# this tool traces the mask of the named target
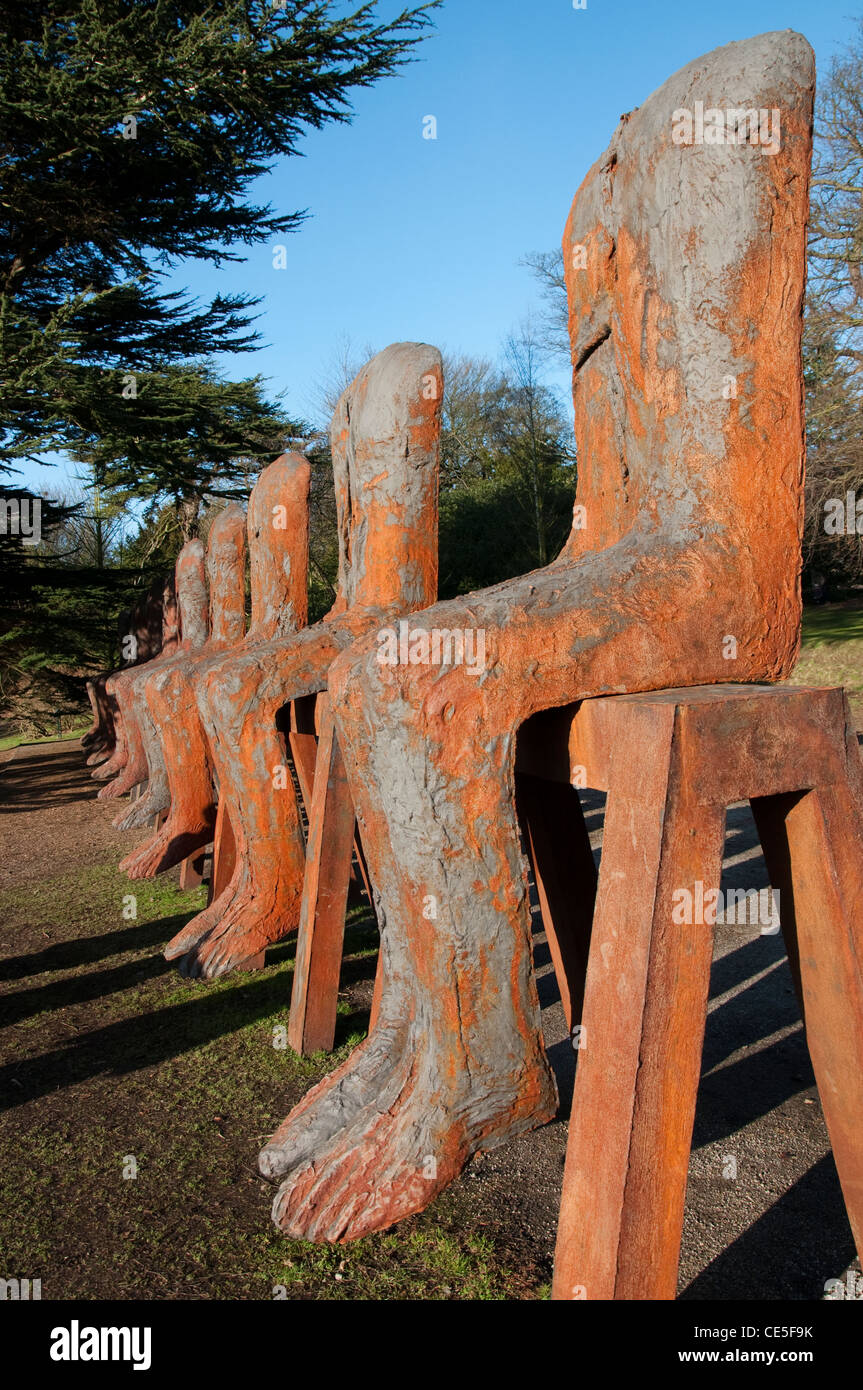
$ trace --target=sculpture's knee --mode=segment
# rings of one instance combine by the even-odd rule
[[[174,673],[168,670],[156,673],[149,679],[147,687],[150,690],[154,690],[161,694],[163,694],[173,686],[174,678]]]
[[[258,668],[254,661],[243,662],[234,658],[211,668],[204,677],[198,688],[198,703],[202,714],[215,725],[238,737],[244,726],[255,689],[255,674]]]
[[[504,679],[495,643],[484,627],[478,625],[475,613],[453,600],[415,615],[355,646],[339,660],[339,679],[346,699],[351,700],[351,692],[382,715],[388,706],[398,702],[398,722],[414,724],[436,746],[468,746],[485,729],[493,742],[502,719],[505,725],[513,707],[513,693]]]
[[[395,665],[381,663],[379,646],[364,638],[339,654],[329,668],[328,685],[331,699],[335,707],[346,708],[359,703],[364,708],[383,708],[398,698],[401,673]]]
[[[196,696],[200,715],[211,724],[217,716],[220,705],[220,695],[225,686],[225,679],[230,666],[226,663],[213,666],[205,672],[196,687]]]

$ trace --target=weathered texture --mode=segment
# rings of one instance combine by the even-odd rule
[[[288,1045],[302,1055],[332,1050],[336,1025],[338,997],[356,820],[327,694],[322,692],[317,698],[316,715],[319,719],[319,733],[311,785],[302,793],[308,814],[306,859],[289,1016]],[[301,758],[294,757],[302,787]]]
[[[339,521],[340,556],[337,600],[325,620],[297,634],[289,626],[273,640],[239,657],[230,656],[208,671],[198,690],[200,712],[213,749],[220,789],[237,842],[237,860],[229,886],[170,943],[166,957],[182,957],[181,970],[190,975],[217,976],[243,964],[299,926],[305,855],[299,812],[276,729],[276,712],[291,700],[325,689],[332,659],[362,632],[375,631],[395,616],[425,606],[435,596],[437,575],[437,474],[442,376],[440,353],[428,345],[404,343],[388,347],[367,364],[343,394],[333,417],[331,439]]]
[[[155,742],[155,735],[143,697],[144,684],[151,673],[199,648],[206,639],[208,611],[203,544],[196,539],[186,543],[179,553],[175,568],[175,585],[178,609],[178,639],[167,652],[164,645],[158,659],[132,674],[123,695],[127,750],[126,763],[112,783],[99,793],[101,799],[116,799],[149,778],[146,744]],[[150,814],[164,810],[167,804],[167,786],[163,767],[153,795],[149,800]],[[126,829],[143,823],[137,802],[132,817],[124,810],[113,823]],[[154,770],[159,771],[160,758],[154,764]]]
[[[146,826],[154,816],[168,809],[170,802],[168,782],[157,731],[145,699],[145,693],[151,674],[149,669],[136,677],[131,686],[131,699],[134,725],[138,732],[137,757],[130,758],[117,780],[115,795],[119,796],[140,783],[146,783],[145,790],[131,808],[123,807],[112,823],[122,829]],[[208,634],[208,605],[204,550],[200,540],[192,540],[184,546],[178,558],[176,578],[180,615],[180,643],[170,657],[158,663],[157,671],[170,670],[187,662],[205,644]]]
[[[115,716],[116,746],[110,758],[92,774],[95,779],[104,780],[115,777],[123,770],[140,742],[131,704],[131,684],[140,671],[131,669],[110,677],[105,688],[116,705]],[[164,659],[173,654],[180,640],[178,607],[174,575],[164,578],[161,604],[162,618],[162,635],[158,655],[151,660]]]
[[[93,713],[93,724],[81,740],[82,747],[93,751],[103,749],[113,744],[113,717],[106,700],[105,682],[115,672],[111,670],[102,673],[93,680],[88,680],[86,684],[87,693]],[[122,611],[117,617],[117,632],[121,642],[125,634],[130,632],[137,613],[128,608]],[[119,669],[123,669],[132,663],[124,658]]]
[[[117,707],[115,698],[107,693],[107,683],[111,677],[132,666],[140,665],[159,654],[162,638],[162,584],[160,580],[151,589],[149,593],[130,610],[126,610],[118,616],[117,631],[122,651],[127,637],[134,637],[134,653],[114,671],[105,672],[86,685],[95,716],[94,726],[82,740],[82,745],[89,751],[88,764],[103,762],[112,756],[116,746],[115,722]]]
[[[197,624],[193,638],[174,657],[136,685],[135,700],[148,766],[148,790],[115,823],[122,829],[148,826],[159,812],[171,808],[167,820],[147,846],[127,858],[121,865],[134,877],[146,877],[183,859],[212,840],[213,819],[196,817],[196,789],[201,780],[208,783],[208,800],[212,800],[210,764],[202,742],[191,685],[207,659],[242,639],[244,622],[245,515],[238,503],[231,503],[216,517],[209,534],[206,566],[209,591],[209,624]],[[195,822],[193,835],[174,847],[167,863],[155,847],[172,845],[177,825],[188,825],[189,816]],[[137,871],[138,863],[152,865],[154,854],[158,856],[149,875]],[[186,853],[178,852],[187,843]]]
[[[183,669],[173,672],[169,683],[153,682],[148,687],[147,701],[166,742],[165,759],[172,793],[170,815],[154,837],[120,864],[132,878],[152,877],[182,860],[213,838],[216,825],[213,754],[199,711],[195,690],[211,668],[224,664],[227,652],[236,657],[262,648],[287,623],[305,621],[308,514],[310,467],[303,456],[293,453],[283,455],[262,472],[250,496],[248,526],[252,607],[250,629],[243,640],[244,604],[242,566],[230,553],[218,567],[218,584],[211,573],[211,595],[224,592],[221,615],[213,608],[211,636],[206,649]]]
[[[171,810],[166,822],[151,840],[127,857],[121,866],[134,878],[152,877],[177,863],[213,839],[216,828],[212,756],[196,703],[196,686],[213,664],[220,663],[228,651],[238,654],[267,642],[277,630],[283,605],[295,604],[291,576],[304,573],[307,545],[309,465],[299,454],[286,454],[264,469],[251,493],[248,520],[253,621],[243,640],[244,617],[242,555],[226,555],[211,573],[211,635],[205,651],[184,670],[173,673],[168,683],[159,679],[148,686],[147,700],[162,734],[171,792]],[[273,522],[278,507],[291,517],[290,525],[274,529]]]
[[[273,1216],[288,1234],[320,1240],[350,1240],[423,1208],[476,1149],[492,1147],[555,1114],[555,1086],[544,1055],[531,957],[527,881],[514,804],[514,752],[517,727],[537,712],[594,695],[721,681],[773,680],[789,673],[798,645],[803,438],[800,342],[814,66],[806,40],[787,31],[729,45],[684,68],[626,119],[577,193],[565,235],[579,469],[576,503],[586,506],[559,558],[543,570],[432,608],[412,621],[413,629],[479,629],[485,633],[486,669],[472,676],[464,665],[381,665],[372,640],[360,641],[333,664],[330,695],[382,924],[383,988],[378,1026],[349,1059],[302,1100],[261,1154],[262,1172],[283,1179]],[[782,149],[769,156],[756,146],[682,146],[672,143],[672,113],[696,103],[781,109]],[[729,634],[737,639],[737,659],[726,659]],[[722,394],[729,375],[736,381],[736,399]]]

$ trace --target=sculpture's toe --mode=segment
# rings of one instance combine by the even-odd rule
[[[97,795],[97,799],[102,800],[116,799],[121,793],[119,789],[119,778],[116,778],[112,781],[105,784],[100,790]]]
[[[288,1236],[321,1242],[353,1240],[382,1229],[426,1207],[431,1199],[457,1175],[469,1154],[467,1143],[456,1144],[438,1115],[437,1138],[433,1132],[434,1105],[407,1083],[393,1107],[381,1110],[374,1104],[360,1114],[354,1124],[336,1134],[280,1186],[273,1204],[273,1220]]]
[[[220,920],[230,901],[233,891],[233,885],[229,884],[222,894],[201,912],[195,915],[168,944],[163,953],[166,960],[174,960],[186,956],[197,948],[198,944],[206,938]],[[180,965],[181,973],[188,974],[185,959]]]

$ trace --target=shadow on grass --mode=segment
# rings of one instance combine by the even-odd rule
[[[28,976],[60,970],[70,970],[123,953],[165,944],[191,919],[192,913],[186,912],[156,921],[137,924],[96,936],[57,943],[41,951],[0,961],[0,980],[24,979]]]
[[[160,1008],[92,1030],[40,1056],[11,1063],[0,1070],[0,1112],[62,1088],[105,1075],[121,1076],[166,1062],[287,1008],[290,992],[289,978],[282,972],[272,975],[226,989],[201,994],[199,986],[189,983],[189,1001]]]
[[[288,1020],[296,941],[292,938],[270,949],[265,973],[232,977],[229,989],[224,982],[187,982],[188,999],[98,1028],[73,1038],[41,1056],[10,1063],[0,1069],[0,1112],[50,1093],[104,1075],[120,1076],[158,1065],[264,1019]],[[8,996],[3,1006],[6,1017],[17,1008],[17,1018],[89,1001],[166,974],[173,969],[159,956],[131,961],[113,969],[86,974]],[[190,918],[185,913],[88,942],[67,943],[75,947],[109,943],[114,954],[119,936],[126,948],[165,941]],[[335,1047],[367,1028],[369,1016],[367,1008],[338,1016]],[[374,975],[374,956],[347,961],[347,972],[355,978]],[[59,946],[50,953],[56,969]],[[97,951],[85,957],[89,960],[101,958]]]
[[[21,990],[6,996],[0,1008],[0,1024],[10,1026],[21,1022],[32,1016],[84,1003],[116,993],[166,974],[171,968],[161,956],[154,956],[145,960],[135,959],[113,969],[69,977],[38,987]]]

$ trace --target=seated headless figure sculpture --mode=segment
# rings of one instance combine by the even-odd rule
[[[106,700],[105,684],[108,678],[114,674],[113,670],[101,674],[94,679],[86,681],[86,691],[93,715],[93,723],[81,740],[82,747],[90,751],[102,751],[113,745],[113,717]],[[138,616],[136,610],[126,609],[117,617],[117,631],[121,644],[125,634],[129,633]],[[132,663],[128,660],[124,659],[119,669],[125,669]]]
[[[127,760],[114,780],[99,793],[100,799],[115,799],[148,780],[148,770],[144,741],[144,721],[147,716],[143,702],[143,690],[148,677],[169,662],[186,659],[188,654],[200,648],[207,636],[207,600],[203,544],[198,540],[190,540],[181,548],[175,567],[175,583],[178,611],[178,637],[167,652],[165,646],[157,659],[132,673],[120,697],[127,743]],[[129,813],[124,809],[113,822],[117,827],[130,828],[125,822]],[[131,824],[141,823],[132,819]]]
[[[237,657],[297,629],[281,625],[304,623],[310,468],[307,461],[296,453],[282,456],[262,472],[250,496],[248,518],[252,612],[250,630],[243,640],[244,597],[242,563],[237,577],[229,564],[222,565],[218,582],[226,587],[220,615],[216,608],[216,578],[211,572],[211,599],[214,604],[210,640],[202,655],[164,681],[159,677],[148,685],[147,699],[162,740],[171,793],[171,807],[168,819],[157,835],[127,857],[120,866],[134,879],[153,877],[212,841],[216,816],[211,752],[200,717],[195,694],[196,686],[213,664],[221,663],[227,650]],[[286,524],[274,526],[277,518]]]
[[[139,736],[134,720],[134,712],[131,701],[131,687],[145,662],[110,677],[106,689],[115,706],[116,747],[111,757],[94,771],[93,777],[98,780],[114,779],[127,766],[130,756],[134,756],[139,743]],[[173,654],[180,642],[179,615],[176,590],[176,573],[166,578],[163,586],[161,607],[162,636],[158,653],[146,665],[151,668],[154,662],[164,660]],[[99,797],[117,795],[106,787],[99,792]]]
[[[799,644],[803,446],[801,331],[814,64],[805,39],[788,31],[726,46],[681,70],[622,123],[576,195],[564,239],[574,376],[578,520],[559,558],[544,569],[435,607],[411,620],[412,629],[484,629],[487,668],[477,677],[459,666],[381,665],[369,639],[339,657],[330,672],[330,692],[382,928],[383,982],[379,1019],[369,1038],[301,1101],[261,1154],[261,1172],[282,1181],[272,1213],[287,1234],[317,1240],[355,1239],[423,1208],[477,1149],[495,1146],[556,1113],[555,1085],[545,1058],[532,964],[527,882],[513,799],[516,729],[535,713],[593,696],[725,681],[774,681],[790,674]],[[771,153],[749,144],[687,145],[672,141],[672,118],[678,111],[741,104],[781,112],[781,148]]]
[[[145,698],[146,685],[153,675],[186,663],[204,646],[208,635],[208,607],[203,543],[195,538],[184,545],[177,560],[176,581],[180,619],[180,641],[172,654],[135,678],[130,687],[131,723],[138,737],[130,744],[129,759],[115,781],[103,794],[118,797],[141,783],[144,787],[143,794],[129,808],[124,806],[112,822],[117,828],[125,830],[145,825],[157,814],[167,809],[169,802],[168,783],[154,726]]]
[[[233,502],[214,520],[208,541],[206,569],[209,586],[209,622],[205,611],[196,613],[194,635],[185,641],[186,627],[182,628],[184,640],[174,657],[135,684],[133,698],[137,726],[140,732],[147,766],[146,792],[115,818],[114,824],[122,830],[149,825],[155,816],[171,807],[173,793],[183,794],[183,779],[170,775],[163,751],[163,740],[174,732],[167,709],[161,722],[154,714],[151,701],[154,692],[177,687],[211,655],[224,649],[227,644],[222,635],[222,626],[226,615],[233,642],[242,638],[244,594],[245,519],[241,507]]]
[[[105,762],[114,754],[117,744],[117,699],[108,693],[108,682],[122,672],[152,659],[160,653],[162,641],[162,601],[164,581],[155,581],[146,596],[130,610],[118,617],[118,637],[124,658],[121,666],[96,678],[95,682],[88,682],[88,693],[96,715],[94,727],[82,742],[88,751],[87,765]]]
[[[388,347],[369,362],[343,394],[333,417],[331,439],[339,525],[339,577],[336,603],[324,620],[300,633],[212,666],[198,688],[199,705],[237,845],[236,867],[227,889],[169,943],[167,958],[186,957],[180,968],[189,975],[216,976],[240,965],[299,926],[306,852],[293,784],[272,774],[284,760],[276,729],[276,713],[287,701],[326,689],[329,667],[337,653],[363,632],[377,630],[394,616],[423,607],[435,596],[437,577],[437,470],[442,374],[440,354],[428,345],[404,343]]]

